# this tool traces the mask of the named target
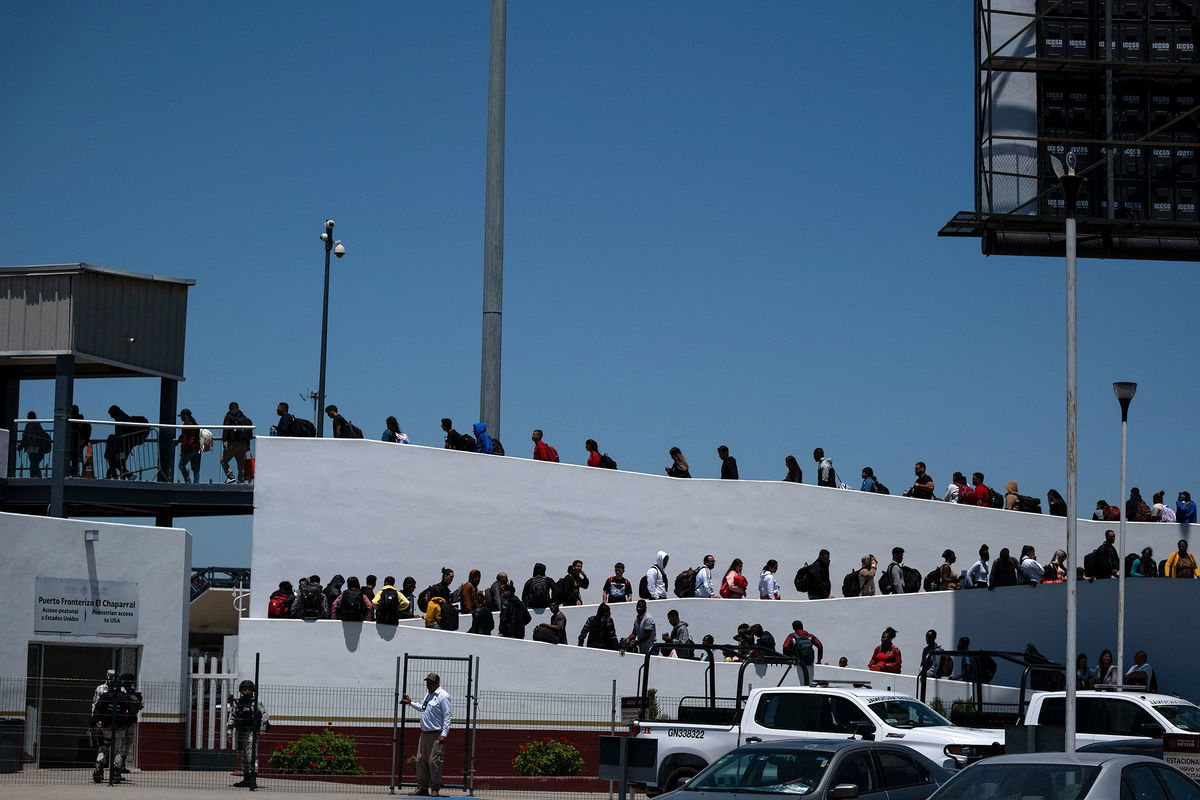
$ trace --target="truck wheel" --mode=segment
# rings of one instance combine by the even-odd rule
[[[663,791],[673,791],[679,788],[683,781],[696,775],[700,770],[692,766],[680,766],[671,771],[666,779]]]

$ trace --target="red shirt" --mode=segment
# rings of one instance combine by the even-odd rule
[[[533,460],[550,461],[554,460],[551,456],[549,447],[544,441],[540,440],[534,444]]]
[[[900,651],[894,644],[888,651],[883,652],[879,646],[875,648],[868,668],[875,671],[894,673],[900,673],[902,660]]]
[[[598,451],[591,451],[587,461],[587,466],[594,467],[600,467],[601,456]],[[535,451],[535,459],[536,457],[536,449]]]
[[[981,483],[973,487],[974,497],[972,504],[983,506],[990,506],[990,489],[985,484]]]

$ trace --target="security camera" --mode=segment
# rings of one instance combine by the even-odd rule
[[[324,226],[327,231],[331,231],[335,226],[335,222],[331,219],[326,219]]]
[[[346,251],[340,240],[335,242],[335,246],[333,249],[334,255],[339,258],[343,257]]]
[[[323,241],[328,241],[329,237],[328,233],[324,232],[320,234],[320,239]]]

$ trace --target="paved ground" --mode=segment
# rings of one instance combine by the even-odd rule
[[[125,783],[111,787],[106,784],[93,784],[88,771],[55,771],[40,775],[25,773],[0,776],[0,797],[18,797],[22,800],[92,800],[113,793],[136,800],[226,800],[234,793],[249,793],[245,789],[231,787],[239,778],[223,773],[212,773],[201,782],[196,781],[197,773],[173,772],[133,773]],[[279,795],[285,793],[295,796],[299,800],[345,800],[349,797],[389,797],[387,787],[341,785],[322,782],[305,782],[299,785],[295,780],[260,780],[259,794]],[[501,794],[464,798],[464,800],[554,800],[567,797],[567,793],[547,792],[506,792]],[[611,800],[607,793],[572,793],[569,800]],[[463,798],[458,794],[444,793],[443,798]],[[411,786],[394,795],[403,798]]]

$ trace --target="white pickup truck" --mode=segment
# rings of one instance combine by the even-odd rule
[[[1200,707],[1181,698],[1169,695],[1125,690],[1121,691],[1081,691],[1077,692],[1076,741],[1077,747],[1105,741],[1136,738],[1161,738],[1164,733],[1200,734]],[[1027,725],[1065,725],[1065,692],[1041,692],[1030,697],[1023,721]]]
[[[680,706],[679,721],[641,720],[630,727],[636,736],[657,738],[657,791],[670,791],[729,751],[745,743],[786,739],[826,739],[859,736],[906,745],[941,765],[952,759],[956,768],[985,757],[1003,753],[1003,731],[958,727],[913,697],[889,691],[825,686],[754,688],[739,709]],[[723,724],[711,724],[723,715]]]

